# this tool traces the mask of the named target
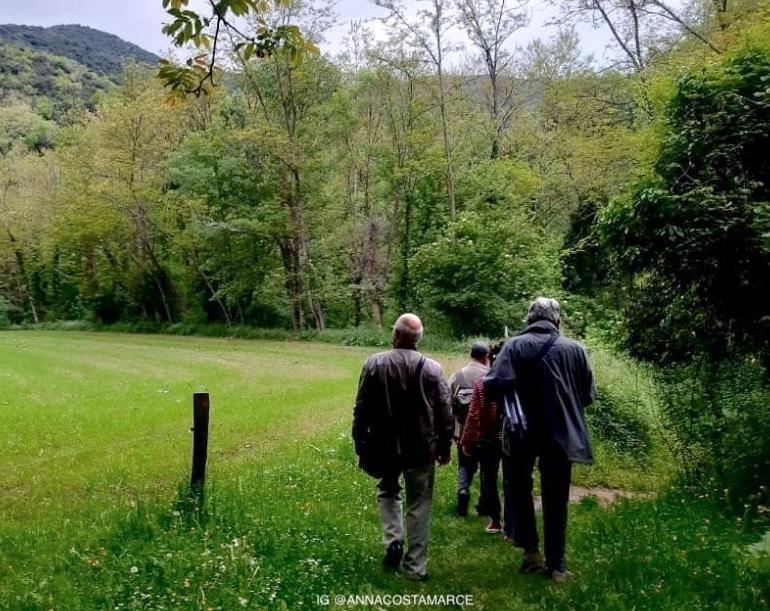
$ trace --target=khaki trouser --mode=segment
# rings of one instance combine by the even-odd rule
[[[427,554],[429,534],[429,520],[433,494],[435,467],[433,463],[429,466],[405,470],[400,474],[384,477],[377,482],[377,498],[385,548],[395,541],[404,542],[404,521],[399,478],[403,476],[404,487],[406,499],[406,551],[402,565],[407,574],[418,577],[427,574]]]

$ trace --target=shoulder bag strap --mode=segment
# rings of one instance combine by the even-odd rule
[[[551,335],[548,340],[541,348],[533,360],[535,361],[539,361],[545,357],[545,356],[558,339],[559,335],[558,333]]]

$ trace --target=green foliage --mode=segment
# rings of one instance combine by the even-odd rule
[[[435,242],[422,246],[414,257],[413,264],[417,295],[429,309],[444,317],[449,331],[458,337],[467,337],[475,335],[500,336],[504,327],[518,327],[528,301],[540,294],[556,294],[558,284],[558,271],[555,264],[555,247],[547,234],[528,221],[521,212],[511,208],[505,212],[463,213]]]
[[[624,333],[625,325],[623,318],[623,313],[618,306],[601,296],[594,298],[569,293],[565,293],[560,300],[563,322],[567,333],[580,339],[585,338],[590,338],[592,344],[599,342],[603,345],[618,348]]]
[[[38,122],[43,123],[51,120],[64,121],[68,112],[93,107],[92,100],[97,93],[110,91],[115,88],[113,83],[67,58],[53,55],[42,50],[19,47],[3,43],[0,36],[0,102],[5,106],[16,106],[20,104],[34,108],[34,114],[38,116]]]
[[[481,160],[468,167],[458,176],[457,197],[461,210],[473,211],[482,215],[495,211],[501,212],[517,208],[525,208],[537,195],[537,190],[540,185],[540,178],[526,165],[509,158],[501,159]]]
[[[768,530],[760,540],[747,546],[742,550],[744,559],[747,565],[761,574],[766,576],[770,576],[770,530]]]
[[[183,100],[186,94],[211,93],[214,83],[213,79],[218,39],[226,33],[235,41],[234,50],[246,62],[253,57],[262,59],[277,56],[284,58],[295,68],[299,66],[306,55],[318,55],[318,50],[302,33],[297,26],[285,23],[277,25],[268,22],[266,14],[272,5],[286,9],[291,3],[287,0],[226,0],[211,6],[211,14],[207,15],[188,9],[189,0],[162,0],[162,5],[172,20],[161,28],[177,47],[193,46],[204,52],[187,59],[184,65],[178,65],[169,60],[162,60],[158,76],[169,89],[169,100]],[[230,22],[231,18],[251,16],[254,30],[253,34],[246,36]]]
[[[585,410],[595,454],[595,463],[592,467],[575,471],[583,485],[650,491],[666,485],[677,476],[667,447],[661,443],[663,430],[654,377],[649,368],[625,356],[618,355],[615,350],[592,334],[584,340],[588,348],[597,387],[597,399]],[[564,333],[572,335],[571,326],[566,326],[572,318],[572,308],[563,311]]]
[[[6,329],[10,327],[11,322],[9,316],[9,306],[6,300],[0,294],[0,329]]]
[[[770,503],[770,413],[767,408],[770,397],[766,370],[753,359],[748,359],[720,364],[695,363],[665,370],[659,374],[661,390],[660,401],[670,436],[672,451],[681,471],[689,481],[723,494],[733,510],[740,515],[747,513],[766,517]]]
[[[599,384],[597,388],[597,399],[588,411],[587,418],[592,434],[616,451],[633,457],[642,464],[652,448],[652,436],[651,425],[647,420],[645,410],[636,394],[627,390]]]
[[[616,202],[603,214],[602,230],[617,263],[634,278],[628,315],[628,343],[635,354],[646,359],[680,363],[703,353],[716,360],[727,358],[736,351],[769,354],[770,318],[765,296],[769,288],[770,244],[766,238],[770,231],[770,188],[766,179],[770,158],[770,52],[747,47],[701,71],[694,71],[682,77],[669,109],[670,130],[657,163],[658,178],[636,193],[631,203]]]
[[[42,118],[26,104],[22,102],[12,104],[8,103],[0,106],[0,155],[6,155],[14,148],[18,148],[24,151],[31,151],[40,152],[51,146],[56,132],[56,125],[51,121]]]
[[[596,230],[596,223],[599,211],[604,204],[593,199],[587,199],[580,203],[571,216],[569,230],[565,233],[561,256],[564,289],[579,294],[594,296],[603,288],[609,284],[612,273],[609,258],[604,250]]]
[[[249,134],[213,128],[199,134],[192,134],[171,157],[171,178],[174,188],[172,199],[179,213],[179,222],[182,228],[177,241],[186,254],[180,264],[184,270],[188,292],[186,306],[192,312],[199,312],[200,322],[224,321],[228,323],[261,326],[284,324],[285,303],[280,284],[277,238],[285,219],[276,201],[270,172],[253,172],[254,164],[263,164],[266,153],[260,143],[253,141]]]

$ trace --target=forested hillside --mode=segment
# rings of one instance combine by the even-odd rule
[[[438,53],[446,43],[440,36],[414,36],[427,24],[391,12],[392,39],[376,43],[364,24],[352,29],[346,52],[336,58],[308,56],[302,64],[280,54],[219,55],[230,64],[233,87],[215,87],[213,94],[171,106],[151,72],[131,67],[121,88],[96,106],[94,114],[60,132],[60,145],[42,157],[28,155],[52,144],[45,134],[79,95],[94,104],[100,83],[66,60],[2,46],[6,122],[13,126],[3,148],[5,230],[2,295],[12,322],[62,319],[180,321],[315,328],[385,322],[394,312],[412,308],[431,313],[438,328],[452,335],[492,334],[514,322],[532,294],[565,292],[576,302],[575,326],[591,324],[587,312],[616,312],[633,303],[621,258],[594,227],[596,221],[632,201],[640,185],[654,183],[661,171],[660,151],[674,117],[669,110],[680,78],[724,61],[764,37],[762,2],[696,3],[686,14],[641,16],[619,7],[605,26],[618,34],[615,66],[597,66],[582,52],[575,21],[598,16],[578,3],[565,12],[558,35],[512,52],[524,15],[500,1],[505,27],[495,29],[483,2],[462,1],[441,22],[465,37],[467,55]],[[329,27],[326,14],[301,6],[291,14],[312,38]],[[91,29],[71,26],[50,29],[69,45]],[[38,29],[16,28],[16,35],[37,41]],[[761,89],[749,94],[762,105]]]
[[[0,43],[46,52],[51,55],[65,57],[84,66],[97,75],[115,79],[120,76],[123,62],[130,61],[151,65],[157,64],[159,57],[114,35],[85,26],[71,24],[46,27],[6,24],[0,24]]]
[[[97,81],[66,60],[2,46],[6,124],[11,126],[2,149],[4,225],[2,294],[10,322],[81,318],[103,321],[217,322],[319,329],[365,323],[384,324],[395,312],[413,308],[430,313],[436,327],[451,335],[493,334],[518,320],[524,303],[535,293],[563,293],[575,302],[574,328],[583,333],[596,317],[637,305],[634,261],[622,261],[630,251],[616,241],[629,227],[612,232],[643,186],[671,180],[660,152],[676,119],[672,109],[681,78],[696,79],[764,39],[762,2],[694,3],[689,12],[639,15],[619,6],[605,25],[618,36],[615,66],[597,66],[582,51],[575,24],[600,14],[567,2],[559,35],[512,51],[525,16],[504,2],[497,2],[506,26],[496,29],[482,2],[453,3],[441,25],[465,37],[467,55],[452,55],[440,35],[424,36],[425,15],[410,20],[392,7],[392,39],[376,43],[364,24],[352,29],[346,52],[336,58],[308,56],[302,64],[278,51],[239,56],[220,46],[220,57],[229,64],[233,86],[182,104],[168,105],[162,84],[138,67],[127,69],[121,88],[96,104]],[[54,144],[48,135],[77,96],[87,97],[96,112],[59,132],[59,145],[42,156],[30,155]],[[329,27],[327,14],[300,6],[292,14],[311,39]],[[68,45],[92,30],[70,26],[49,32]],[[16,35],[40,41],[38,29],[16,28]],[[762,106],[761,79],[746,95]],[[756,126],[743,126],[735,133],[762,133],[761,112]],[[762,181],[763,157],[746,181]],[[596,225],[604,217],[616,225]]]
[[[100,98],[115,87],[114,82],[105,77],[100,77],[80,64],[61,56],[57,56],[41,51],[0,43],[0,104],[6,107],[15,103],[23,102],[36,109],[42,118],[51,119],[61,119],[70,109],[95,108]]]

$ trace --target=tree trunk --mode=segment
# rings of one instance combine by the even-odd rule
[[[197,255],[197,250],[193,247],[191,250],[191,259],[196,271],[200,276],[211,295],[211,299],[215,301],[224,315],[226,322],[229,327],[232,323],[231,316],[228,308],[217,295],[217,292],[208,276],[203,270],[199,263]]]
[[[297,268],[298,264],[296,253],[296,249],[293,243],[293,238],[284,238],[279,240],[279,245],[285,276],[285,287],[289,304],[289,312],[292,324],[292,331],[299,331],[302,325],[302,314],[299,301],[300,289],[300,285]]]

